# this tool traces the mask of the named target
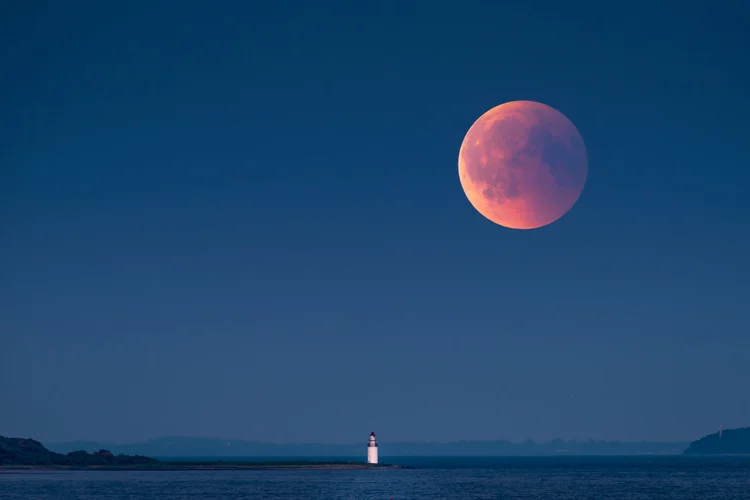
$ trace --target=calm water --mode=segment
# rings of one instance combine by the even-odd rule
[[[0,499],[61,500],[101,500],[276,499],[448,499],[452,500],[485,499],[506,499],[605,500],[609,499],[732,500],[750,500],[750,458],[708,459],[677,457],[595,458],[556,457],[552,458],[402,458],[397,462],[420,467],[410,470],[334,471],[215,471],[169,472],[43,472],[0,474]]]

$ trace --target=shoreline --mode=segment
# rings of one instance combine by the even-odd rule
[[[317,471],[328,470],[339,470],[343,471],[360,470],[405,469],[410,468],[405,466],[386,464],[379,464],[375,465],[363,463],[282,463],[196,463],[183,462],[179,463],[166,463],[131,465],[90,465],[86,466],[66,465],[0,465],[0,472],[49,471],[222,471],[245,470],[313,470]]]

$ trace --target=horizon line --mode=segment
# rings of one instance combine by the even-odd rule
[[[519,441],[514,441],[510,439],[498,438],[491,439],[469,439],[410,441],[398,440],[385,442],[392,444],[413,444],[417,445],[432,444],[485,443],[507,443],[517,445],[528,445],[532,444],[543,445],[559,441],[566,443],[612,443],[635,444],[643,443],[664,444],[687,443],[697,439],[650,440],[646,439],[632,440],[591,438],[573,438],[569,439],[559,438],[553,438],[545,440],[538,440],[531,438]],[[326,446],[345,446],[360,445],[359,441],[353,442],[293,441],[286,442],[268,441],[257,439],[216,437],[212,436],[186,435],[167,435],[124,442],[96,439],[82,439],[44,440],[51,443],[70,443],[81,442],[102,443],[120,445],[142,444],[157,440],[180,439],[198,439],[229,442],[240,442],[281,446],[309,446],[313,445]]]

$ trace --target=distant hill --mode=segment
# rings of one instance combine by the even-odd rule
[[[281,444],[197,437],[165,437],[149,440],[142,443],[122,444],[87,442],[49,443],[48,447],[52,450],[63,453],[78,449],[96,449],[105,448],[115,453],[138,454],[156,457],[355,457],[363,454],[366,443],[334,445],[330,444]],[[655,454],[681,454],[687,447],[689,443],[677,442],[658,443],[650,442],[584,441],[571,441],[555,440],[541,444],[530,440],[523,443],[515,443],[508,441],[407,442],[380,443],[381,456],[393,457],[400,456],[509,456],[571,454],[584,455],[632,455]]]
[[[140,456],[115,455],[109,451],[104,449],[91,453],[79,450],[64,454],[53,452],[44,447],[41,443],[32,439],[20,438],[12,438],[0,436],[0,466],[45,466],[62,465],[77,466],[100,465],[135,465],[157,463],[158,461],[151,458]]]
[[[741,454],[750,454],[750,427],[735,429],[728,429],[723,431],[720,436],[718,432],[711,434],[691,443],[685,453],[689,455],[718,455]]]

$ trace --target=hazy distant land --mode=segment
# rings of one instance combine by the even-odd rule
[[[103,443],[85,441],[47,444],[49,449],[62,453],[83,449],[107,449],[118,454],[138,454],[155,457],[214,457],[218,458],[231,457],[364,457],[366,443],[334,445],[330,444],[281,444],[239,440],[232,440],[196,437],[163,437],[140,443],[123,444]],[[536,456],[565,454],[578,455],[634,455],[657,454],[681,454],[689,447],[689,442],[656,442],[574,441],[554,440],[540,444],[530,440],[522,443],[495,440],[491,441],[423,442],[397,442],[381,443],[381,455],[390,457],[411,456]]]
[[[301,469],[356,469],[398,467],[387,465],[371,465],[364,463],[364,444],[338,445],[314,444],[278,444],[236,440],[189,437],[169,437],[153,439],[143,443],[121,444],[106,444],[91,442],[54,443],[46,447],[34,439],[0,437],[0,469],[29,469],[164,470],[182,470]],[[406,456],[537,456],[567,454],[572,455],[638,455],[661,454],[712,455],[750,455],[750,427],[713,433],[691,443],[626,442],[608,441],[571,441],[555,440],[545,443],[537,443],[530,440],[523,443],[513,443],[509,441],[473,441],[414,443],[388,443],[384,454],[389,457]],[[304,460],[304,457],[359,457],[363,460],[341,461]],[[265,457],[261,460],[241,461],[235,457]],[[156,459],[152,457],[171,457],[175,460]],[[210,461],[195,457],[212,457]],[[99,450],[90,453],[82,450]],[[297,457],[288,460],[281,457]]]

